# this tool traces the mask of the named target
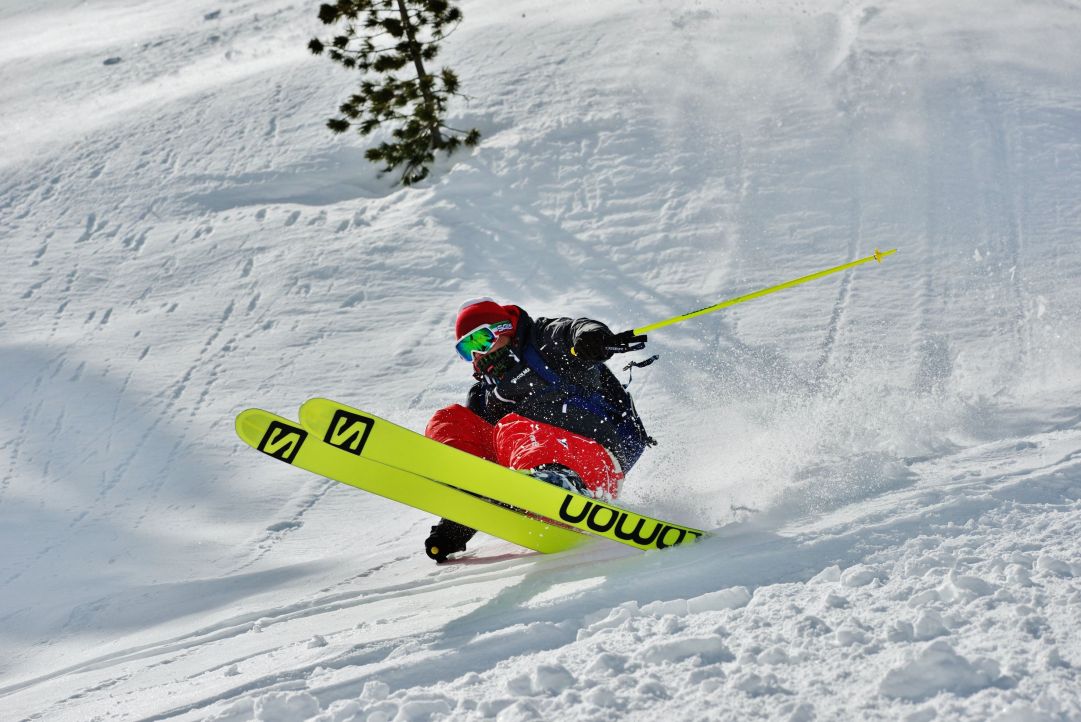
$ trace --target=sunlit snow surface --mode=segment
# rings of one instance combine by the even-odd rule
[[[435,720],[871,719],[1040,721],[1081,719],[1081,53],[1081,7],[1071,1],[692,2],[468,0],[439,60],[458,71],[469,99],[452,104],[452,126],[483,130],[481,147],[439,164],[430,183],[399,191],[364,161],[360,139],[332,137],[323,126],[356,79],[303,48],[318,26],[315,3],[13,0],[0,8],[0,245],[4,262],[0,330],[0,713],[4,719]],[[420,553],[430,517],[263,458],[234,439],[232,417],[250,405],[291,415],[308,396],[330,396],[421,429],[433,409],[462,399],[470,374],[450,349],[452,316],[462,298],[490,294],[540,315],[593,315],[619,329],[639,326],[874,252],[899,247],[890,259],[652,334],[648,351],[662,355],[631,386],[651,432],[659,441],[625,482],[624,502],[716,533],[695,547],[646,554],[604,543],[546,558],[482,537],[458,563],[437,567]]]

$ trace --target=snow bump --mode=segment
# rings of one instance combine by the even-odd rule
[[[913,701],[924,701],[944,691],[958,696],[967,696],[992,685],[993,680],[998,676],[998,669],[994,662],[985,660],[974,663],[957,653],[951,645],[944,640],[939,640],[928,645],[913,659],[888,671],[879,684],[879,693],[885,696]]]
[[[639,656],[642,661],[649,664],[659,664],[667,662],[678,662],[693,657],[699,657],[703,662],[712,663],[730,661],[734,660],[734,656],[719,636],[710,636],[706,637],[691,637],[669,641],[656,642],[648,645],[642,651]]]

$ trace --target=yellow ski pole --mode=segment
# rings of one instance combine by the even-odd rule
[[[645,336],[648,332],[704,315],[782,290],[800,285],[819,278],[855,267],[873,260],[879,263],[886,257],[896,253],[897,249],[882,251],[876,250],[872,255],[847,263],[740,296],[732,298],[699,310],[683,314],[627,331],[622,332],[613,337],[612,342],[608,349],[613,352],[620,352],[638,350],[644,347]],[[571,353],[576,354],[572,347]]]

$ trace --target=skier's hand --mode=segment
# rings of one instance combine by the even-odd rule
[[[598,326],[581,331],[570,353],[583,361],[600,362],[608,360],[613,354],[643,349],[647,339],[646,335],[634,335],[633,331],[626,331],[618,334],[614,334],[606,328]]]

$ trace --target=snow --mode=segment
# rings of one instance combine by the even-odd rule
[[[1078,7],[1065,1],[666,2],[470,0],[440,59],[458,72],[469,99],[452,104],[453,125],[483,130],[481,147],[439,163],[430,183],[398,190],[363,161],[359,140],[332,137],[323,126],[355,79],[305,51],[317,8],[278,0],[209,2],[15,0],[0,11],[0,241],[5,263],[0,332],[0,701],[4,719],[266,720],[654,719],[1081,720],[1081,254],[1081,105]],[[464,298],[490,294],[540,315],[593,315],[620,329],[639,326],[874,252],[898,247],[889,259],[653,333],[646,351],[662,355],[631,386],[650,432],[660,440],[625,481],[624,502],[715,533],[696,545],[645,554],[604,542],[549,557],[480,537],[459,562],[436,567],[420,551],[430,517],[262,458],[233,438],[232,417],[252,405],[290,415],[307,397],[329,396],[421,429],[433,409],[460,400],[470,379],[449,345],[453,312]]]

